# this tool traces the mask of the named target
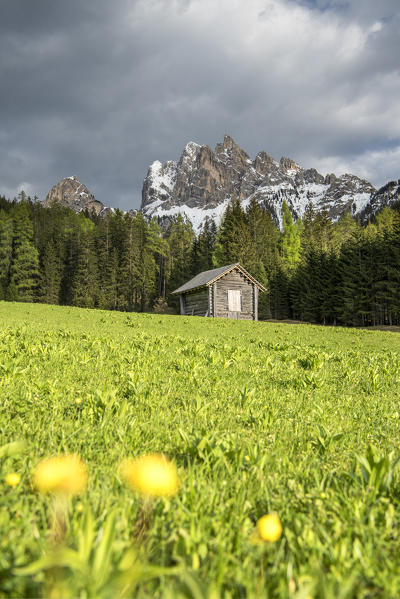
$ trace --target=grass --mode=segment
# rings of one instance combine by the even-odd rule
[[[325,598],[400,597],[399,515],[400,479],[396,460],[400,453],[400,336],[387,332],[311,326],[94,311],[74,308],[0,302],[1,505],[0,597],[50,596],[123,596],[208,599],[254,597]],[[79,561],[48,563],[51,499],[38,495],[32,487],[32,471],[41,458],[61,453],[79,453],[90,472],[88,492],[70,501],[66,546],[79,552],[84,539],[90,539],[90,550]],[[138,548],[137,530],[145,512],[142,502],[121,480],[117,466],[122,458],[154,452],[166,453],[177,466],[182,483],[179,493],[171,499],[158,499],[146,514],[145,539]],[[284,531],[278,542],[255,546],[251,541],[257,519],[270,511],[279,514]],[[13,471],[22,475],[17,488],[8,487],[4,477]],[[121,586],[120,572],[135,573],[135,582]],[[96,558],[108,536],[110,540],[105,561]],[[4,448],[5,444],[23,440],[24,447]]]

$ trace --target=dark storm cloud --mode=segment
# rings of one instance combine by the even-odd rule
[[[379,184],[399,176],[400,117],[397,99],[400,91],[399,62],[399,2],[321,0],[298,2],[291,0],[162,0],[97,0],[93,2],[79,0],[2,0],[0,24],[0,193],[14,195],[21,187],[43,199],[49,188],[63,177],[76,174],[103,203],[126,208],[139,205],[142,182],[149,164],[154,160],[177,159],[188,140],[214,145],[227,131],[252,155],[263,148],[276,157],[289,154],[304,165],[329,170],[351,170]]]
[[[367,21],[378,18],[380,19],[391,18],[398,10],[398,4],[397,0],[367,0],[290,0],[295,4],[301,4],[311,9],[317,9],[321,11],[333,11],[340,12],[348,18],[352,18],[359,22]]]

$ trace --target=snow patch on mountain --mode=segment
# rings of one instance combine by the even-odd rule
[[[216,223],[220,223],[222,217],[231,199],[232,198],[228,198],[215,209],[205,209],[186,206],[182,209],[181,207],[177,206],[157,212],[155,215],[153,212],[152,216],[157,216],[162,219],[167,219],[178,215],[179,214],[189,219],[194,229],[197,233],[201,230],[203,223],[206,217],[213,219]]]
[[[155,161],[149,168],[151,175],[152,182],[152,186],[155,192],[162,194],[168,193],[172,191],[175,184],[176,178],[176,163],[172,161],[168,162],[163,165],[160,161]]]

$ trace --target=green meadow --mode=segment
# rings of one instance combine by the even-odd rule
[[[247,598],[395,598],[400,596],[400,463],[400,336],[394,333],[353,329],[100,311],[44,305],[0,302],[0,428],[1,506],[0,597],[114,597],[220,599]],[[32,485],[32,472],[42,458],[67,453],[79,454],[89,470],[88,490],[70,499],[62,545],[56,545],[52,536],[53,498],[40,495]],[[125,457],[163,452],[176,465],[181,483],[177,495],[144,503],[121,479],[118,466]],[[277,513],[284,529],[278,542],[256,544],[254,532],[258,519],[268,513]],[[21,475],[17,486],[7,485],[5,477],[12,472]]]

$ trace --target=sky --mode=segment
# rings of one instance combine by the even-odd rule
[[[291,157],[305,168],[317,168],[322,174],[351,172],[379,187],[400,176],[400,0],[111,0],[0,0],[0,194],[13,198],[21,190],[42,200],[51,187],[64,177],[76,175],[100,201],[107,205],[127,209],[140,207],[142,184],[149,165],[155,160],[177,160],[189,140],[213,147],[228,133],[253,158],[262,149],[278,160],[283,156]]]

